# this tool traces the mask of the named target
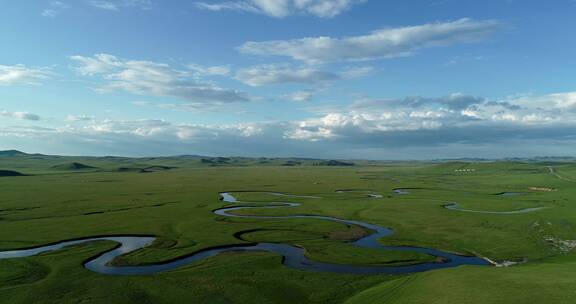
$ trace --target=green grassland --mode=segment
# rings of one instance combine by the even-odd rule
[[[26,176],[0,176],[0,250],[23,248],[89,236],[134,234],[158,236],[158,240],[150,247],[122,257],[116,264],[144,264],[165,261],[215,246],[253,242],[277,242],[305,247],[308,256],[316,260],[347,264],[391,265],[430,261],[433,257],[415,253],[375,250],[351,246],[348,242],[370,232],[357,227],[315,219],[264,219],[223,217],[213,214],[213,210],[229,205],[219,200],[218,192],[231,191],[240,199],[254,205],[285,201],[302,203],[299,207],[242,210],[237,213],[280,216],[284,215],[311,214],[358,220],[393,228],[396,233],[380,242],[389,245],[407,245],[431,247],[463,254],[475,254],[498,262],[513,261],[522,263],[508,267],[469,266],[409,275],[353,275],[307,272],[284,267],[279,256],[268,253],[227,253],[169,272],[146,276],[116,277],[92,273],[81,266],[83,261],[112,247],[112,243],[96,242],[24,259],[0,260],[0,303],[218,303],[575,303],[576,241],[576,165],[569,162],[478,162],[396,163],[378,162],[334,163],[305,159],[265,159],[182,157],[145,159],[62,157],[17,154],[0,156],[0,170],[19,172]],[[546,207],[535,212],[520,214],[471,213],[445,209],[446,202],[458,202],[462,208],[481,211],[509,211],[532,207]],[[275,196],[261,192],[280,192],[323,197],[319,199]],[[363,191],[336,193],[340,189],[370,190],[382,194],[383,198],[370,198]],[[410,188],[410,195],[393,194],[395,188]],[[502,192],[525,192],[517,196],[498,196]],[[556,175],[548,169],[551,164]]]

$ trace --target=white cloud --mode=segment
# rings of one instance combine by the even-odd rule
[[[287,95],[283,95],[283,99],[290,101],[299,102],[304,102],[308,101],[312,99],[314,95],[314,92],[310,91],[297,91]]]
[[[373,73],[374,72],[374,68],[369,66],[364,66],[360,67],[352,67],[348,68],[341,73],[343,79],[351,79],[364,77],[369,75]]]
[[[551,102],[554,108],[561,110],[567,110],[576,111],[576,92],[569,92],[565,93],[561,93],[553,94],[543,97],[538,98],[537,102],[539,106],[545,108],[550,104],[547,103]],[[523,99],[523,106],[526,106],[526,103],[534,103],[534,96],[529,96],[524,98]]]
[[[243,113],[243,110],[233,107],[233,104],[222,102],[200,103],[202,102],[182,102],[176,103],[158,102],[140,101],[132,102],[132,104],[139,106],[146,107],[154,107],[164,109],[168,109],[181,111],[194,112],[215,112],[238,113]]]
[[[496,21],[476,21],[469,19],[461,19],[456,21],[431,23],[422,25],[383,29],[375,31],[367,35],[340,38],[322,37],[312,37],[290,40],[282,40],[259,42],[248,42],[239,47],[240,52],[247,54],[270,56],[285,56],[312,64],[330,62],[367,60],[408,56],[423,48],[446,46],[458,43],[478,42],[501,27]]]
[[[96,8],[106,10],[115,11],[119,10],[123,8],[136,7],[142,9],[151,9],[154,4],[151,0],[89,0],[88,4]]]
[[[84,115],[69,115],[66,117],[66,121],[75,122],[81,122],[92,121],[96,119],[92,116]]]
[[[331,113],[327,114],[322,117],[303,121],[297,123],[295,128],[286,132],[286,136],[293,139],[317,141],[324,139],[329,139],[339,137],[351,137],[362,135],[376,134],[385,132],[387,133],[433,129],[439,128],[443,126],[442,120],[444,115],[440,112],[383,112],[379,113],[365,112],[353,112],[349,113]]]
[[[130,134],[140,136],[151,136],[165,134],[167,127],[171,126],[171,124],[163,120],[146,119],[144,120],[110,120],[94,121],[89,125],[76,128],[69,126],[67,130],[75,132],[80,131],[88,133],[103,133],[126,134]]]
[[[293,15],[309,15],[324,18],[332,18],[348,10],[355,5],[366,2],[366,0],[246,0],[242,1],[227,1],[216,3],[196,2],[197,8],[214,11],[222,11],[227,10],[240,11],[265,15],[277,18],[282,18]]]
[[[32,113],[26,112],[12,112],[4,110],[0,111],[0,116],[10,118],[21,120],[25,120],[36,121],[40,120],[42,118],[40,116]]]
[[[315,67],[303,66],[305,67],[296,67],[289,65],[284,65],[272,64],[270,65],[262,65],[241,69],[236,74],[236,79],[251,86],[258,86],[280,84],[301,84],[312,85],[323,84],[338,80],[356,78],[365,76],[372,72],[372,67],[363,67],[349,68],[339,72],[334,72],[321,70]]]
[[[418,96],[413,96],[400,99],[363,99],[355,101],[351,106],[352,109],[364,111],[368,111],[398,108],[410,108],[417,109],[415,108],[434,107],[445,108],[449,110],[461,110],[466,109],[473,105],[483,104],[486,101],[482,98],[458,93],[454,93],[447,96],[439,98],[433,98]]]
[[[240,1],[235,2],[231,1],[223,2],[216,4],[201,2],[196,2],[197,8],[206,10],[215,11],[221,11],[228,10],[241,11],[255,13],[260,13],[257,7],[253,6],[250,2]]]
[[[48,68],[44,68],[28,67],[24,65],[14,65],[10,66],[6,65],[0,65],[0,86],[4,85],[31,84],[39,84],[43,80],[45,80],[49,78],[51,74],[50,70]]]
[[[290,66],[276,65],[262,65],[253,67],[241,69],[236,73],[236,79],[251,86],[258,86],[276,84],[285,84],[289,83],[306,84],[313,84],[324,83],[340,79],[339,75],[331,72],[325,71],[310,67],[296,68]]]
[[[116,91],[125,91],[133,94],[176,97],[191,102],[201,104],[215,104],[250,101],[252,98],[245,93],[220,87],[210,82],[204,82],[200,80],[188,70],[180,70],[172,67],[167,64],[148,61],[126,60],[107,54],[98,54],[93,57],[77,56],[72,56],[71,59],[78,63],[77,72],[82,75],[99,77],[99,79],[105,83],[97,89],[101,92]]]
[[[189,67],[188,68],[196,73],[197,73],[197,75],[201,77],[206,76],[226,76],[230,74],[231,70],[232,69],[228,66],[204,66],[197,64],[191,64],[187,66]]]
[[[51,1],[49,4],[48,8],[45,8],[41,13],[42,16],[47,17],[53,18],[55,17],[63,11],[69,8],[70,7],[66,4],[60,1]]]

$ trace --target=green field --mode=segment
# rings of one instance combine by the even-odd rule
[[[130,254],[114,262],[121,265],[159,263],[215,246],[253,242],[272,242],[296,245],[306,249],[307,256],[315,260],[345,264],[392,265],[430,261],[432,257],[417,253],[364,249],[351,246],[348,242],[370,232],[352,226],[314,219],[265,219],[231,218],[215,215],[211,211],[229,205],[219,200],[218,192],[235,191],[241,200],[264,204],[280,200],[274,196],[254,191],[322,196],[322,199],[293,198],[281,199],[301,203],[299,207],[238,211],[247,214],[274,215],[314,214],[357,220],[393,228],[396,234],[380,240],[383,244],[420,246],[485,257],[498,263],[515,262],[509,267],[467,266],[407,275],[358,275],[310,272],[291,269],[281,265],[281,257],[268,253],[227,253],[169,272],[145,276],[114,277],[94,273],[82,268],[82,262],[115,245],[107,242],[85,244],[29,258],[0,260],[0,303],[384,303],[576,303],[576,205],[576,163],[514,162],[379,162],[333,163],[301,159],[230,159],[188,157],[132,159],[110,158],[51,157],[39,155],[0,155],[0,170],[19,173],[0,177],[0,250],[27,248],[69,239],[106,235],[155,235],[159,239],[150,247]],[[519,214],[464,212],[443,208],[447,202],[458,202],[461,209],[497,212],[544,206],[541,210]],[[410,188],[408,195],[394,194],[395,188]],[[369,198],[366,191],[383,194],[383,198]],[[504,192],[520,192],[526,194],[510,196],[495,195]],[[335,193],[343,189],[366,190],[344,193]]]

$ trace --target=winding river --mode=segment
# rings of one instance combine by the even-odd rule
[[[444,208],[457,211],[464,212],[478,213],[489,214],[504,214],[502,215],[511,214],[520,214],[529,213],[540,210],[548,208],[544,206],[526,208],[508,211],[491,211],[477,210],[467,209],[461,208],[457,202],[447,202],[444,206]],[[521,192],[501,192],[494,195],[507,197],[512,196],[519,196],[526,195],[529,193]]]
[[[540,206],[542,207],[537,207],[525,208],[516,210],[508,211],[489,211],[479,210],[465,209],[461,208],[459,204],[455,202],[451,202],[444,205],[444,208],[451,210],[453,210],[463,212],[479,213],[488,214],[518,214],[529,213],[547,208],[547,207]]]
[[[265,206],[231,206],[218,209],[213,212],[219,216],[268,219],[306,218],[320,220],[326,220],[349,225],[356,225],[370,230],[374,233],[349,243],[353,246],[376,249],[424,253],[436,257],[438,261],[399,266],[351,265],[325,263],[312,260],[307,257],[303,248],[281,243],[261,243],[215,247],[200,251],[168,262],[138,266],[112,266],[111,262],[117,257],[150,246],[156,238],[152,236],[114,236],[94,237],[65,241],[49,245],[27,249],[0,252],[0,259],[21,258],[58,250],[71,246],[94,241],[111,241],[117,243],[117,247],[90,259],[84,263],[84,267],[95,272],[108,275],[143,275],[164,272],[180,268],[188,265],[225,252],[236,252],[263,251],[275,253],[283,257],[282,264],[296,270],[358,274],[396,274],[422,272],[437,269],[455,267],[463,265],[491,265],[486,259],[473,256],[465,256],[429,248],[406,246],[384,246],[378,240],[394,233],[392,229],[364,222],[317,215],[265,216],[233,214],[233,211],[257,209],[287,208],[301,205],[293,202],[275,202]],[[219,194],[223,201],[229,203],[241,203],[230,193],[224,192]],[[321,198],[309,196],[301,196],[278,193],[267,193],[280,197]]]
[[[348,193],[358,193],[365,194],[367,197],[376,199],[381,198],[383,198],[383,195],[377,193],[370,190],[362,190],[351,189],[347,190],[337,190],[336,193],[341,193],[339,194]]]
[[[397,189],[393,189],[393,191],[395,194],[402,195],[406,195],[410,194],[410,190],[409,192],[408,189],[402,188],[395,188]]]
[[[486,214],[500,214],[504,215],[529,213],[549,208],[544,206],[526,208],[508,211],[489,211],[481,210],[465,209],[460,206],[458,202],[448,202],[440,200],[434,199],[425,199],[431,201],[444,202],[443,207],[449,210],[457,211],[462,212],[479,213]],[[494,195],[506,197],[515,196],[527,195],[529,193],[521,192],[501,192]],[[412,193],[407,190],[416,188],[397,188],[392,190],[393,192],[400,195],[408,195]]]

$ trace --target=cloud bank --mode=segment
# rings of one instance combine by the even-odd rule
[[[476,152],[475,147],[483,147],[495,155],[509,151],[513,153],[524,153],[518,147],[529,147],[534,150],[529,152],[545,154],[559,147],[573,147],[576,143],[576,91],[538,96],[525,96],[494,100],[459,94],[442,97],[409,97],[401,99],[370,99],[358,100],[349,107],[301,120],[257,122],[217,125],[175,123],[158,119],[130,120],[109,120],[83,119],[69,120],[66,125],[55,127],[0,127],[0,136],[23,138],[36,141],[52,141],[56,139],[65,146],[74,144],[97,151],[122,151],[127,155],[156,154],[183,154],[192,153],[214,155],[345,157],[389,158],[397,152],[398,157],[428,158],[431,152],[441,156],[450,153],[468,149],[467,156]]]

